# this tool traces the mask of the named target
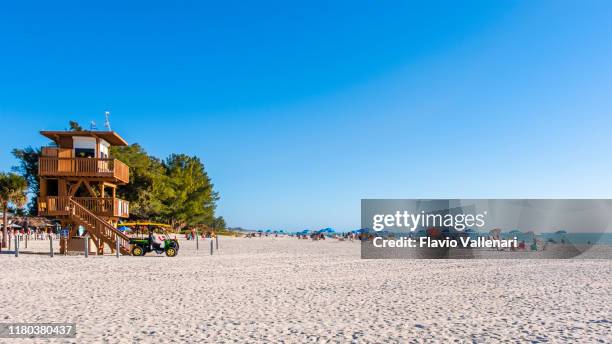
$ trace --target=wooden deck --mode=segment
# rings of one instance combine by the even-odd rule
[[[118,160],[114,159],[82,158],[70,158],[48,157],[43,156],[39,158],[39,176],[44,177],[81,177],[105,179],[117,183],[129,183],[129,167],[124,163]]]
[[[105,198],[83,197],[74,197],[72,199],[85,208],[98,216],[109,217],[120,217],[125,218],[129,217],[129,202],[118,198]],[[38,202],[39,206],[39,216],[66,216],[70,215],[70,197],[63,197],[49,196],[40,198]]]

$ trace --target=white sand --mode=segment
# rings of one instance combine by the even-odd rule
[[[178,258],[153,255],[144,257],[103,257],[22,255],[18,258],[4,254],[0,256],[0,322],[76,322],[78,331],[77,338],[63,341],[83,343],[90,342],[268,342],[446,342],[453,340],[460,342],[612,342],[612,260],[360,260],[358,243],[332,241],[316,242],[286,238],[241,239],[221,238],[219,255],[209,256],[209,242],[200,242],[201,251],[195,252],[195,242],[182,241]],[[44,250],[49,242],[30,242],[29,246]],[[9,342],[41,342],[41,340],[17,339]]]

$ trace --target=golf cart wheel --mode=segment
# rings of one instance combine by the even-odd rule
[[[177,252],[177,250],[175,248],[171,247],[167,249],[165,253],[166,253],[166,256],[171,257],[172,257],[176,256]]]
[[[132,249],[132,255],[135,256],[143,256],[145,252],[144,251],[142,247],[138,246],[134,246]]]

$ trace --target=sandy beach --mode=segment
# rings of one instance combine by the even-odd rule
[[[145,257],[103,257],[22,255],[18,258],[7,254],[0,255],[2,322],[73,322],[77,324],[77,338],[48,341],[81,343],[88,342],[133,343],[142,342],[365,342],[581,342],[612,342],[612,260],[361,260],[359,243],[330,240],[315,242],[290,238],[224,238],[220,239],[220,250],[210,257],[209,242],[200,241],[200,251],[195,251],[195,241],[182,241],[178,257],[170,258],[153,254]],[[44,251],[48,247],[45,241],[30,241],[30,250]],[[33,342],[28,339],[14,339],[9,342]]]

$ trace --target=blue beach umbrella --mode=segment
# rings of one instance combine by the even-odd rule
[[[327,227],[329,228],[320,229],[320,230],[316,232],[320,234],[323,233],[333,233],[336,231],[332,228]]]

